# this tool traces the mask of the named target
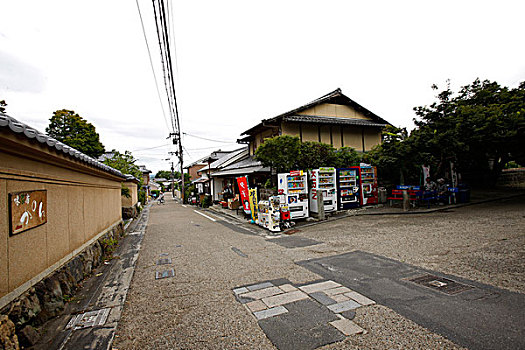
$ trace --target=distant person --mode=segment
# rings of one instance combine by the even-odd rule
[[[432,181],[430,177],[427,177],[426,179],[424,188],[427,192],[436,190],[436,183]]]
[[[436,187],[437,192],[437,196],[439,200],[444,202],[448,202],[448,198],[449,194],[448,191],[448,187],[443,178],[441,178],[437,180],[437,189]]]

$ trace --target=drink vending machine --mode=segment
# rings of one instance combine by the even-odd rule
[[[338,206],[338,210],[349,209],[358,207],[361,205],[360,184],[360,168],[357,166],[353,167],[337,169],[337,188]]]
[[[310,171],[310,181],[311,185],[310,200],[310,210],[315,213],[318,213],[317,194],[317,190],[322,190],[323,195],[324,207],[325,212],[329,212],[336,211],[337,207],[336,175],[336,169],[332,167],[323,167],[325,168],[314,169]]]
[[[308,185],[306,173],[301,170],[297,171],[292,171],[289,173],[278,173],[278,192],[282,203],[287,205],[290,213],[290,219],[295,219],[306,218],[309,216],[308,195]]]
[[[377,172],[377,167],[373,166],[361,164],[360,167],[361,193],[361,201],[362,205],[373,204],[378,204],[378,195]]]

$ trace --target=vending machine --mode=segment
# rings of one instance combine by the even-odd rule
[[[360,167],[356,166],[355,167],[343,168],[337,169],[337,190],[338,206],[338,210],[344,210],[354,208],[361,206],[360,175]]]
[[[317,194],[317,190],[322,190],[324,205],[324,211],[329,212],[336,211],[337,207],[336,175],[336,169],[332,167],[323,167],[325,168],[314,169],[309,171],[310,177],[311,189],[309,199],[310,197],[310,210],[315,213],[318,213]]]
[[[360,167],[361,193],[361,205],[378,204],[378,195],[377,174],[377,170],[375,166],[361,164]]]
[[[290,213],[290,218],[291,220],[309,217],[308,189],[307,174],[301,170],[299,171],[292,171],[289,173],[282,173],[278,174],[278,192],[282,203],[287,205]]]
[[[280,200],[279,196],[271,196],[268,201],[264,200],[258,202],[258,224],[263,227],[268,229],[273,232],[279,232],[280,230],[281,223],[280,204]]]

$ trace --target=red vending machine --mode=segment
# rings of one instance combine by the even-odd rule
[[[361,192],[361,205],[378,204],[378,193],[377,174],[377,170],[375,166],[361,164],[359,168],[360,168]]]
[[[355,167],[341,168],[337,169],[337,186],[338,210],[344,210],[359,207],[361,206],[360,173],[360,167],[354,166]]]

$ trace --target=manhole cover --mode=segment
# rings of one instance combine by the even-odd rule
[[[425,275],[409,279],[408,280],[417,284],[419,284],[445,293],[451,295],[457,294],[471,289],[474,287],[465,285],[449,279],[440,277],[433,275],[428,274]]]
[[[157,265],[171,264],[172,263],[172,259],[170,258],[162,258],[157,261]]]
[[[298,229],[292,229],[290,230],[285,231],[282,233],[289,235],[294,234],[298,232],[300,232],[300,230]]]
[[[79,329],[104,325],[108,317],[111,308],[105,308],[99,310],[87,312],[73,316],[73,317],[66,326],[66,329],[71,329],[77,330]]]
[[[175,275],[174,269],[168,269],[170,270],[156,271],[156,275],[155,278],[157,279],[161,279],[165,278],[172,277]]]

